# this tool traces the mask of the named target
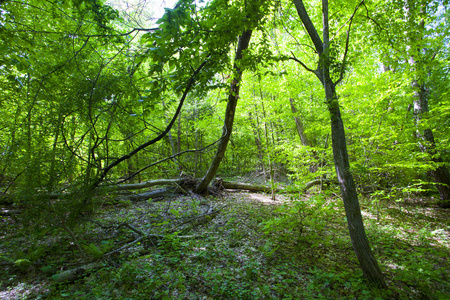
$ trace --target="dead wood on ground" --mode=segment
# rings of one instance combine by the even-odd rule
[[[125,184],[117,185],[117,189],[120,191],[128,190],[134,190],[163,185],[167,185],[170,187],[160,188],[153,191],[135,194],[123,195],[119,197],[120,200],[141,201],[163,197],[172,196],[176,194],[185,194],[195,198],[199,196],[193,192],[200,179],[185,176],[178,179],[163,179],[153,180],[135,184]],[[222,194],[224,190],[228,189],[249,190],[247,191],[270,193],[272,188],[270,186],[238,182],[225,181],[218,177],[208,188],[208,194],[218,196]],[[305,193],[314,186],[330,182],[329,180],[323,179],[316,179],[306,183],[302,190],[303,193]],[[297,191],[288,191],[277,187],[274,192],[299,192]]]

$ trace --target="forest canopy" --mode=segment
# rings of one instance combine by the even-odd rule
[[[287,176],[294,186],[321,175],[334,176],[330,156],[330,131],[327,111],[321,84],[308,74],[318,61],[292,2],[265,2],[263,6],[242,2],[213,1],[206,3],[182,1],[166,12],[153,28],[136,26],[150,23],[139,16],[123,15],[112,7],[97,1],[64,1],[62,5],[48,1],[25,2],[7,1],[2,3],[1,24],[2,45],[1,140],[2,192],[59,191],[75,185],[88,184],[96,179],[108,165],[164,131],[170,122],[190,79],[194,80],[176,122],[164,139],[120,163],[106,175],[112,181],[139,170],[147,164],[188,149],[200,150],[219,139],[229,86],[235,78],[232,53],[243,28],[253,29],[253,41],[239,64],[244,70],[231,145],[219,170],[224,174],[241,174],[257,169],[268,170],[268,158],[276,167],[276,172]],[[330,77],[335,80],[342,77],[337,86],[345,126],[353,172],[360,186],[403,189],[434,189],[432,179],[426,175],[449,161],[448,114],[448,15],[445,4],[434,0],[423,4],[397,1],[383,3],[347,1],[330,8]],[[168,160],[137,175],[141,181],[178,175],[182,170],[197,177],[207,170],[214,149],[208,148]],[[422,151],[425,146],[420,140],[421,132],[429,128],[434,132],[434,151]],[[320,24],[320,4],[307,3],[316,24]],[[419,94],[426,98],[426,110],[421,113],[416,106]],[[203,69],[196,74],[195,70],[203,63]]]

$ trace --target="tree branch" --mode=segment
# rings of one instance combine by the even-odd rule
[[[151,167],[159,164],[168,160],[170,160],[181,155],[186,153],[190,153],[201,152],[214,145],[221,141],[223,137],[222,137],[217,140],[211,144],[208,145],[200,149],[191,150],[191,149],[186,150],[182,151],[160,160],[152,163],[144,167],[125,178],[117,182],[117,184],[120,184],[134,177],[143,171]]]
[[[289,59],[293,60],[299,63],[302,67],[308,71],[313,73],[317,75],[317,71],[315,70],[313,70],[307,67],[303,62],[296,58],[292,51],[291,50],[292,57],[289,57]]]
[[[315,47],[317,52],[318,52],[319,56],[323,53],[323,44],[321,39],[314,25],[309,17],[308,13],[307,13],[302,0],[293,0],[294,3],[298,13]]]
[[[345,49],[343,58],[342,63],[342,67],[341,67],[339,79],[334,83],[337,85],[343,79],[345,70],[345,64],[348,52],[350,35],[351,28],[354,17],[355,16],[357,11],[359,8],[364,2],[364,0],[362,0],[356,7],[350,19],[350,22],[348,27],[347,34]]]
[[[155,138],[141,145],[132,151],[116,160],[104,168],[103,171],[97,180],[93,184],[92,188],[98,187],[105,177],[110,170],[117,165],[123,161],[128,159],[137,153],[149,146],[157,142],[163,138],[171,129],[180,112],[186,97],[188,93],[192,87],[195,81],[195,78],[209,60],[205,59],[205,61],[195,70],[193,74],[190,78],[187,85],[185,90],[181,98],[177,109],[171,121],[163,132],[161,133]]]

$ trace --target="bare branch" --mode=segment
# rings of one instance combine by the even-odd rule
[[[362,0],[356,7],[349,21],[350,21],[347,32],[346,42],[344,54],[341,67],[339,79],[334,83],[337,85],[343,79],[345,70],[345,65],[348,52],[350,36],[351,28],[354,17],[355,16],[357,11],[359,8],[364,2],[364,0]]]
[[[292,57],[289,57],[289,59],[293,60],[300,64],[302,67],[308,71],[313,73],[317,75],[317,70],[314,70],[309,68],[300,60],[296,58],[292,51],[291,50]]]
[[[177,109],[171,121],[163,132],[153,139],[141,145],[132,151],[118,159],[113,162],[104,168],[98,179],[94,183],[92,187],[95,188],[101,183],[109,171],[114,167],[123,161],[128,159],[147,147],[157,142],[163,138],[171,129],[174,123],[180,112],[188,93],[192,87],[195,81],[195,78],[198,74],[208,62],[209,54],[206,60],[197,68],[190,78],[188,82]]]
[[[120,184],[134,177],[143,171],[151,167],[159,164],[168,160],[170,160],[181,155],[186,153],[190,153],[201,152],[211,147],[216,144],[220,141],[222,140],[222,136],[221,138],[217,140],[211,144],[200,149],[196,149],[194,150],[190,149],[179,152],[173,155],[160,160],[150,164],[142,168],[124,179],[120,180],[117,184]]]

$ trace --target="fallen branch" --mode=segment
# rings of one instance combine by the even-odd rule
[[[161,179],[148,181],[140,183],[132,184],[123,184],[117,185],[117,190],[133,190],[146,188],[161,185],[168,185],[179,184],[181,180],[183,179],[179,178],[177,179]]]
[[[303,187],[303,191],[305,194],[307,190],[316,185],[318,185],[324,183],[328,183],[331,181],[327,179],[317,179],[306,183],[304,189]]]
[[[145,236],[141,236],[135,240],[134,241],[123,246],[108,253],[104,254],[104,256],[108,256],[115,253],[127,248],[139,242],[145,238]]]
[[[169,185],[175,187],[169,187],[158,189],[154,191],[143,193],[122,196],[119,198],[125,200],[138,201],[147,200],[150,198],[169,196],[181,190],[185,194],[189,194],[192,198],[194,195],[190,188],[183,185],[184,182],[189,182],[184,180],[194,181],[199,179],[191,178],[187,179],[183,178],[177,179],[163,179],[147,181],[142,183],[134,184],[125,184],[117,185],[118,191],[140,189],[162,185]],[[233,189],[246,190],[254,192],[260,192],[269,193],[272,191],[270,186],[237,182],[224,181],[221,179],[216,179],[212,186],[216,189],[222,188],[225,189]],[[305,185],[301,190],[304,194],[312,187],[324,183],[330,183],[330,179],[315,179],[305,184]],[[277,188],[274,192],[283,192],[287,193],[298,192],[298,190],[288,190]]]
[[[216,210],[211,206],[209,206],[208,210],[203,214],[189,219],[176,226],[172,231],[174,231],[180,227],[189,223],[192,223],[191,226],[192,227],[206,224],[207,223],[214,219],[221,210],[226,207],[226,205]]]
[[[165,187],[167,188],[163,188],[148,192],[136,194],[124,195],[117,197],[117,200],[141,201],[145,201],[150,199],[154,199],[162,197],[173,196],[171,195],[175,194],[177,189],[173,187]]]
[[[52,279],[57,282],[72,282],[81,277],[86,276],[89,271],[93,271],[97,269],[101,268],[105,265],[102,263],[93,263],[86,265],[73,269],[67,270],[52,276]]]
[[[223,180],[222,185],[225,189],[239,189],[243,190],[256,191],[268,193],[271,192],[271,187],[269,186],[260,185],[243,183],[237,182],[230,182],[224,181]],[[282,191],[279,189],[275,189],[276,192]]]

